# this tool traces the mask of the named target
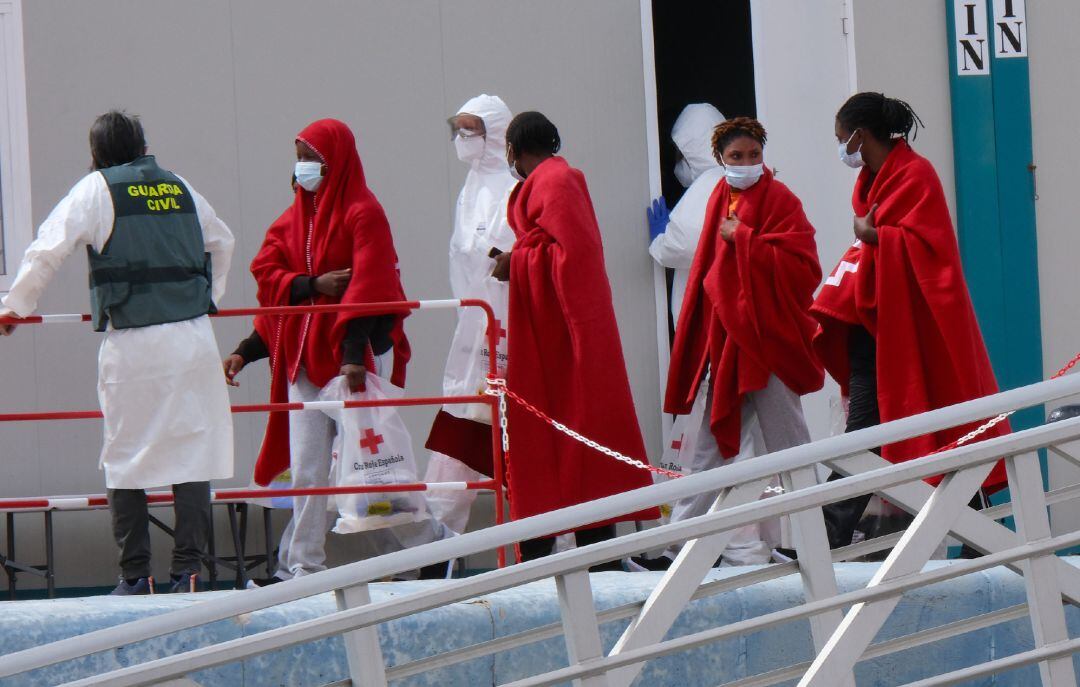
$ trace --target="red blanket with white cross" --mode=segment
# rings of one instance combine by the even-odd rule
[[[998,388],[963,274],[958,246],[942,186],[932,165],[899,140],[876,176],[864,167],[857,180],[852,201],[855,216],[863,217],[876,204],[877,245],[859,242],[849,248],[817,297],[812,310],[822,326],[813,343],[819,356],[846,396],[850,372],[848,360],[848,332],[851,325],[863,325],[876,340],[878,397],[882,423],[996,393]],[[926,455],[969,432],[976,425],[965,425],[885,446],[882,455],[894,463]],[[996,488],[1006,481],[1003,463],[998,464],[983,486]],[[1003,422],[980,438],[999,436],[1009,432],[1008,422]]]

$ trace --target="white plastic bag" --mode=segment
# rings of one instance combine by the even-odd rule
[[[395,407],[372,407],[365,408],[328,409],[322,410],[336,421],[337,435],[334,440],[330,482],[336,486],[376,486],[418,482],[411,437]],[[429,516],[422,492],[383,492],[375,493],[337,495],[330,500],[340,514],[333,531],[340,534],[368,531],[427,520]],[[350,393],[345,377],[337,377],[325,386],[317,399],[321,401],[367,400],[400,398],[404,391],[385,380],[369,372],[366,377],[366,391]]]
[[[476,307],[461,308],[447,361],[444,378],[444,393],[448,396],[476,395],[484,393],[487,388],[487,377],[490,371],[490,354],[487,335],[488,320],[484,310]],[[469,297],[487,301],[494,310],[499,341],[496,351],[496,363],[499,377],[505,376],[507,363],[507,327],[509,292],[508,284],[489,277],[479,282]],[[457,417],[491,424],[491,409],[488,404],[452,404],[444,407],[447,412]]]
[[[698,434],[704,418],[706,393],[699,393],[688,415],[680,415],[675,417],[668,439],[665,444],[659,467],[685,475],[692,474],[697,466],[693,465]],[[661,522],[665,524],[670,521],[672,506],[668,504],[661,504]],[[654,472],[654,482],[658,483],[666,481],[671,478]]]

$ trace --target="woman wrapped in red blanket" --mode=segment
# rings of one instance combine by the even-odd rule
[[[766,134],[759,121],[742,116],[719,124],[713,134],[713,153],[725,167],[725,177],[717,185],[711,197],[678,322],[666,392],[665,411],[676,414],[688,414],[699,394],[705,395],[707,411],[696,441],[694,463],[718,465],[754,457],[761,452],[746,443],[745,419],[754,413],[759,421],[765,452],[774,452],[810,441],[800,396],[821,389],[825,375],[812,350],[812,337],[818,326],[808,311],[821,278],[814,233],[798,198],[761,163]],[[750,538],[739,532],[724,556],[740,562],[767,563],[777,542],[764,542],[759,532]],[[749,550],[757,542],[758,561],[751,559]]]
[[[584,176],[556,154],[560,147],[558,131],[545,116],[535,111],[517,115],[507,129],[507,151],[512,174],[523,181],[511,193],[508,210],[509,223],[517,238],[511,252],[498,255],[494,275],[510,283],[507,385],[548,415],[597,442],[640,460],[647,460],[630,389],[604,261],[601,236]],[[561,508],[652,484],[650,473],[608,457],[571,439],[511,402],[509,409],[511,445],[509,472],[511,514],[515,519]],[[614,537],[614,521],[656,519],[656,508],[597,523],[576,532],[577,544],[582,545]],[[547,555],[552,551],[553,538],[548,537],[521,542],[522,557],[527,560]],[[594,569],[622,569],[618,561]]]
[[[906,142],[918,119],[907,103],[870,92],[853,95],[839,111],[834,125],[842,162],[860,170],[852,198],[855,240],[821,290],[812,309],[821,326],[813,344],[829,373],[837,380],[849,402],[847,432],[992,394],[998,389],[962,271],[958,246],[941,184],[932,165]],[[924,456],[969,432],[974,425],[966,425],[883,446],[880,453],[893,463]],[[824,513],[832,547],[847,546],[870,497],[866,495],[828,506]],[[1005,482],[1004,466],[997,464],[984,484],[986,490],[999,489]],[[1001,423],[981,438],[1008,433],[1008,423]]]

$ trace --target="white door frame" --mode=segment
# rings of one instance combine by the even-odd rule
[[[13,281],[23,253],[33,238],[25,70],[23,36],[22,0],[0,0],[0,117],[0,196],[2,204],[4,263],[0,268],[0,293],[6,292]]]
[[[649,187],[650,196],[647,202],[662,195],[661,178],[657,92],[654,46],[652,4],[651,0],[640,0],[645,115]],[[670,308],[668,300],[665,269],[653,260],[654,299],[656,311],[656,328],[659,371],[659,410],[662,426],[662,449],[667,446],[672,422],[671,417],[663,412],[663,403],[670,358],[670,350],[667,314]]]

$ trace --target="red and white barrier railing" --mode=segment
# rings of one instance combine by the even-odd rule
[[[303,411],[385,406],[398,407],[468,403],[488,404],[492,409],[492,441],[494,472],[493,479],[481,482],[385,485],[376,487],[326,487],[306,489],[235,489],[214,491],[213,500],[230,501],[300,495],[320,495],[463,489],[493,490],[495,494],[495,523],[500,524],[505,520],[504,502],[505,488],[503,444],[500,423],[500,398],[480,393],[472,396],[415,397],[399,399],[233,405],[232,413]],[[230,317],[347,313],[367,316],[410,312],[420,310],[477,307],[486,313],[489,351],[497,350],[501,326],[489,304],[480,299],[445,299],[353,304],[282,306],[222,309],[210,316],[215,318]],[[0,499],[0,510],[69,510],[101,507],[108,504],[104,496],[48,497],[24,499]],[[47,421],[101,419],[101,410],[87,411],[54,411],[0,414],[0,422]],[[0,317],[0,324],[28,325],[81,323],[92,321],[89,314],[46,314],[24,318]],[[163,503],[172,500],[171,492],[148,493],[150,503]],[[489,357],[489,376],[498,377],[496,355]],[[498,549],[499,567],[505,566],[505,550]]]
[[[326,487],[269,489],[234,489],[212,490],[211,501],[221,503],[234,503],[252,500],[279,497],[428,491],[496,491],[497,483],[493,480],[465,482],[402,483],[376,486]],[[13,511],[82,510],[108,507],[108,496],[103,494],[78,496],[61,496],[30,498],[0,498],[0,513]],[[175,500],[171,491],[147,492],[147,502],[151,504],[170,504]]]

